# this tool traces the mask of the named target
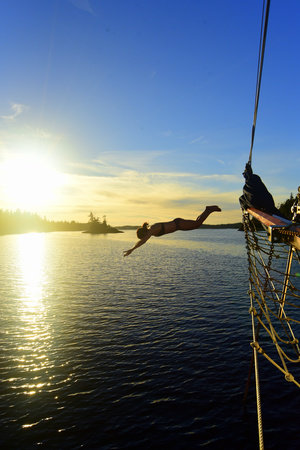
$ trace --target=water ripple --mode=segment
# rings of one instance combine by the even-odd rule
[[[242,235],[233,230],[207,230],[189,237],[183,233],[177,238],[156,240],[130,258],[122,259],[122,251],[134,237],[131,233],[109,237],[92,236],[76,233],[57,233],[41,235],[36,239],[26,235],[1,237],[0,256],[1,273],[0,294],[2,309],[0,328],[1,412],[2,448],[31,449],[42,445],[48,448],[72,449],[87,448],[115,449],[202,448],[215,450],[225,448],[249,450],[257,447],[256,407],[253,386],[246,411],[241,406],[251,353],[249,344],[251,335],[247,293],[247,269]],[[262,360],[262,394],[265,418],[265,437],[267,448],[281,450],[288,440],[289,449],[298,449],[298,421],[294,419],[300,405],[294,387],[287,383]],[[37,246],[30,252],[36,256],[30,270],[25,267],[32,259],[26,252],[33,245]]]

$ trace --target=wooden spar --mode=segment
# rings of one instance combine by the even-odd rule
[[[267,229],[269,238],[270,241],[275,242],[283,241],[287,243],[300,251],[300,225],[294,223],[288,220],[275,215],[271,215],[261,211],[254,208],[248,208],[247,212],[262,223]]]
[[[292,224],[292,222],[286,219],[271,215],[254,208],[248,208],[247,210],[251,215],[257,219],[262,223],[267,226],[283,226],[287,227],[287,226]]]

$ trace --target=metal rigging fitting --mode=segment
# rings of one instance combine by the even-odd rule
[[[296,197],[295,201],[291,208],[291,212],[293,213],[292,221],[295,222],[300,223],[300,185],[298,188],[298,193]]]

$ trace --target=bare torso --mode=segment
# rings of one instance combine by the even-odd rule
[[[151,234],[152,235],[156,237],[162,236],[164,234],[168,234],[176,231],[177,229],[176,223],[174,221],[170,221],[168,222],[164,222],[156,223],[151,226],[149,230]]]

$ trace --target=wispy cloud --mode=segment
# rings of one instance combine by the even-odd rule
[[[98,158],[91,161],[71,163],[69,164],[71,169],[78,174],[92,175],[102,175],[118,177],[122,176],[126,173],[133,174],[137,174],[144,179],[152,180],[152,182],[161,182],[172,179],[175,180],[186,180],[192,182],[207,182],[211,181],[221,183],[241,183],[241,176],[233,174],[220,174],[216,173],[208,174],[200,174],[195,172],[181,171],[162,171],[156,170],[161,164],[156,164],[156,160],[167,155],[168,157],[172,158],[172,150],[162,151],[157,151],[121,152],[117,151],[111,152],[102,152]]]
[[[200,136],[196,138],[191,141],[190,140],[190,144],[194,144],[198,142],[203,142],[204,140],[204,136]]]
[[[91,163],[100,166],[105,167],[109,170],[114,172],[122,170],[136,170],[144,172],[146,168],[150,168],[155,162],[158,158],[168,155],[172,152],[168,150],[152,150],[150,151],[119,151],[101,152],[100,156]]]
[[[26,105],[18,103],[12,103],[11,106],[12,113],[8,115],[4,115],[0,116],[1,118],[2,119],[12,121],[14,120],[20,115],[28,108]]]
[[[94,12],[90,4],[90,1],[88,0],[69,0],[75,7],[91,14],[94,14]]]
[[[204,175],[195,173],[187,172],[156,172],[151,175],[158,177],[167,179],[170,178],[189,178],[195,180],[216,180],[224,182],[233,183],[239,183],[241,178],[241,177],[238,176],[233,174],[212,174]]]

